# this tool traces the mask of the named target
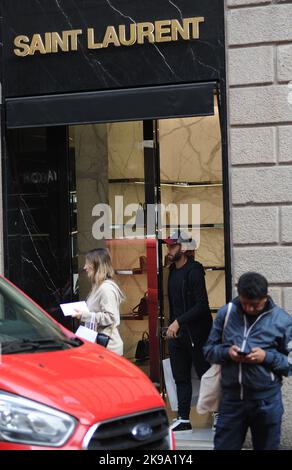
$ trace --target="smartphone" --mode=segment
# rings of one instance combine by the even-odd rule
[[[168,327],[162,327],[161,332],[161,334],[162,338],[166,338],[166,334],[167,334]]]
[[[241,356],[245,356],[249,354],[248,352],[243,351],[239,350],[238,352],[237,350],[237,354]]]

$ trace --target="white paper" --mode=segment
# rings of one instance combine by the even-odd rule
[[[75,333],[75,335],[86,340],[91,342],[94,343],[96,342],[97,334],[97,332],[88,328],[83,326],[79,326],[79,327]]]
[[[60,306],[63,312],[64,316],[72,316],[72,313],[75,313],[75,311],[89,312],[89,310],[85,301],[81,301],[79,302],[75,302],[63,304],[60,304]]]

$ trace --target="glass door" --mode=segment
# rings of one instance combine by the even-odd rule
[[[147,209],[156,205],[156,192],[157,164],[155,156],[155,132],[153,121],[136,121],[132,122],[74,126],[69,129],[72,181],[70,190],[71,204],[72,281],[76,298],[83,299],[87,297],[90,287],[88,279],[83,270],[85,255],[89,250],[100,247],[107,247],[110,251],[115,271],[115,279],[126,297],[121,306],[121,320],[120,331],[124,344],[124,356],[137,365],[155,382],[159,385],[160,375],[160,362],[157,330],[158,304],[157,273],[158,269],[155,212],[153,221],[147,224]]]
[[[177,226],[196,240],[197,248],[191,255],[204,266],[206,283],[211,311],[215,315],[217,311],[226,301],[225,243],[223,193],[222,145],[218,104],[216,97],[214,107],[215,111],[214,116],[159,120],[157,124],[157,136],[159,144],[160,174],[160,197],[161,205],[164,215],[160,229],[161,233],[160,238],[164,238],[170,235]],[[167,286],[169,267],[167,261],[167,248],[162,244],[161,249],[160,268],[163,296],[161,300],[161,324],[168,325],[169,311],[167,292]],[[192,419],[196,427],[206,427],[209,417],[199,417],[192,408]],[[161,343],[162,358],[168,357],[167,340]]]

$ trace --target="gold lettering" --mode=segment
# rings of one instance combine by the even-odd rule
[[[14,44],[17,49],[14,49],[14,53],[16,56],[23,57],[29,55],[30,50],[30,46],[27,44],[25,44],[30,42],[30,41],[29,37],[22,35],[18,36],[17,36],[14,41]]]
[[[104,38],[103,44],[102,44],[104,48],[106,48],[110,45],[108,44],[113,44],[118,47],[119,46],[121,45],[115,29],[113,26],[109,26],[106,31]]]
[[[70,32],[69,32],[68,36],[71,37],[71,50],[73,51],[77,51],[78,49],[78,35],[79,37],[82,33],[82,30],[78,29],[80,30],[73,30]]]
[[[137,43],[142,44],[148,41],[150,43],[156,43],[175,41],[182,39],[186,41],[192,39],[198,39],[200,36],[200,25],[205,22],[205,17],[195,17],[179,20],[175,19],[171,20],[161,20],[153,22],[133,23],[126,25],[118,25],[118,32],[114,26],[108,26],[105,33],[102,43],[95,42],[95,32],[93,28],[87,28],[87,45],[88,49],[100,49],[109,47],[109,45],[120,46],[131,46]],[[30,41],[29,36],[21,35],[14,38],[14,55],[23,57],[37,53],[44,54],[48,54],[61,52],[78,51],[78,46],[79,36],[82,35],[82,29],[58,32],[47,32],[43,35],[35,33]]]
[[[42,54],[46,54],[46,49],[43,42],[40,34],[35,34],[33,37],[31,42],[29,55],[33,55],[36,53],[34,52],[39,52]]]
[[[172,41],[171,32],[171,20],[164,20],[162,21],[156,21],[155,24],[155,38],[156,42],[167,42]],[[165,37],[164,34],[168,34]]]
[[[131,25],[130,23],[130,38],[128,39],[126,39],[126,26],[124,25],[120,25],[119,28],[119,38],[121,45],[126,46],[131,46],[135,44],[137,40],[137,25],[132,23]]]
[[[188,20],[189,22],[192,26],[192,38],[195,39],[199,39],[200,35],[200,31],[199,24],[204,22],[206,18],[202,17],[198,17],[196,18],[191,18]]]
[[[62,33],[62,37],[56,32],[52,32],[52,52],[56,54],[59,50],[59,49],[64,52],[68,52],[69,50],[69,37],[70,31],[63,31]]]
[[[190,33],[188,20],[183,20],[183,24],[182,26],[178,20],[172,20],[172,40],[174,41],[178,41],[178,35],[180,35],[182,39],[187,40],[191,39],[190,38]]]
[[[45,32],[45,46],[47,54],[52,53],[52,37],[51,33],[47,32],[46,34]]]
[[[99,49],[103,47],[101,43],[95,43],[94,30],[93,28],[88,28],[88,48],[91,49]]]
[[[138,23],[137,25],[137,29],[138,41],[137,39],[138,44],[144,44],[145,40],[145,38],[148,38],[149,43],[153,43],[155,42],[154,29],[155,29],[154,24],[149,22],[144,22],[146,23]]]

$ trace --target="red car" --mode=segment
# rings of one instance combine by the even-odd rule
[[[0,365],[0,450],[17,450],[56,449],[77,450],[170,449],[174,448],[173,436],[169,430],[168,421],[163,400],[150,381],[139,369],[126,360],[100,346],[79,339],[60,325],[22,292],[0,275],[0,344],[1,348]]]

